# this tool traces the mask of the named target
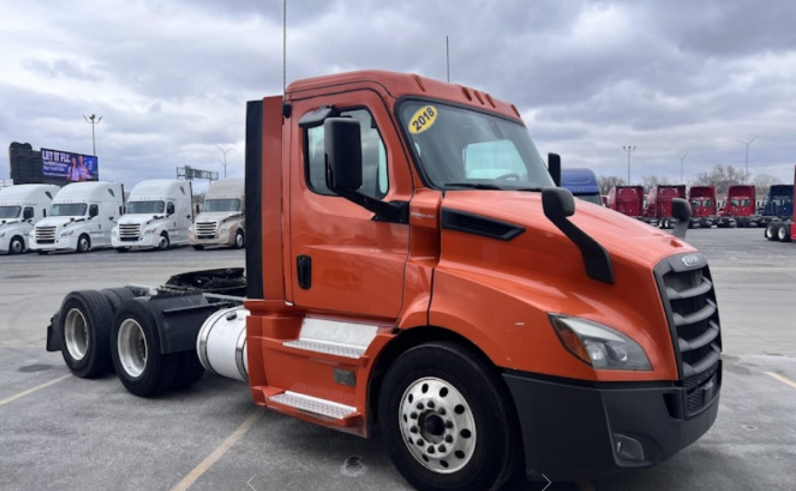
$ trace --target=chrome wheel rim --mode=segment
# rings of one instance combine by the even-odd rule
[[[475,451],[477,435],[474,417],[467,401],[457,388],[444,380],[433,377],[426,377],[413,382],[405,391],[400,401],[399,424],[404,442],[411,455],[424,467],[438,474],[449,474],[459,471],[470,461]]]
[[[72,359],[79,361],[83,359],[88,351],[90,340],[88,327],[88,323],[83,313],[78,308],[74,308],[67,312],[64,323],[65,344],[68,352]]]
[[[236,235],[236,246],[239,248],[243,247],[244,238],[242,233],[238,232]]]
[[[132,377],[139,377],[145,369],[148,357],[147,338],[142,328],[138,322],[132,319],[125,319],[120,325],[117,342],[120,363],[125,372]]]

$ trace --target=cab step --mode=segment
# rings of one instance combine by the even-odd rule
[[[298,339],[284,342],[283,346],[307,351],[327,354],[346,358],[357,359],[361,358],[364,354],[367,347],[357,346],[315,339]]]
[[[337,420],[344,421],[359,416],[357,408],[331,401],[291,391],[286,391],[268,398],[269,403],[273,402],[280,405]]]

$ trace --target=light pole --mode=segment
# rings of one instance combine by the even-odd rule
[[[757,135],[747,142],[739,139],[738,142],[742,144],[746,147],[745,170],[746,177],[748,180],[748,174],[749,176],[748,169],[749,151],[749,147],[755,140],[755,139],[759,137],[759,135]]]
[[[628,152],[627,153],[628,166],[627,177],[627,183],[628,187],[631,183],[630,181],[631,171],[631,152],[635,151],[636,150],[636,146],[626,145],[628,146],[623,146],[624,151]]]
[[[680,176],[680,184],[684,184],[684,180],[683,169],[684,168],[683,164],[684,160],[688,154],[690,152],[685,152],[680,158],[681,163]]]
[[[92,130],[92,147],[93,151],[92,155],[96,157],[95,133],[95,126],[102,120],[102,116],[97,117],[95,114],[90,114],[92,115],[88,116],[83,115],[85,121],[89,124],[91,124]]]
[[[232,149],[228,149],[224,150],[221,146],[216,144],[215,146],[220,150],[223,156],[223,160],[219,160],[219,162],[223,165],[224,169],[224,178],[228,177],[227,176],[227,154],[232,151]]]

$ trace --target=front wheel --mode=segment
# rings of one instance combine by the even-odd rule
[[[245,245],[245,238],[244,233],[241,229],[236,232],[235,239],[235,247],[236,249],[240,249],[244,247]]]
[[[413,348],[399,357],[387,373],[380,392],[378,417],[387,450],[394,464],[408,482],[420,490],[452,489],[461,490],[495,490],[513,473],[518,461],[517,425],[500,380],[478,357],[457,345],[449,343],[432,343]]]
[[[170,246],[170,241],[167,233],[163,232],[160,236],[157,248],[161,250],[167,250]]]
[[[9,254],[15,255],[16,254],[21,254],[25,249],[25,245],[23,239],[20,237],[16,236],[11,239],[9,246]]]
[[[80,253],[84,253],[90,250],[91,245],[89,237],[84,234],[79,236],[77,246],[76,252]]]

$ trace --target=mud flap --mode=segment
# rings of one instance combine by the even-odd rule
[[[47,331],[46,350],[49,352],[61,351],[60,334],[60,329],[62,329],[60,321],[60,309],[50,318],[50,323],[47,327]]]

